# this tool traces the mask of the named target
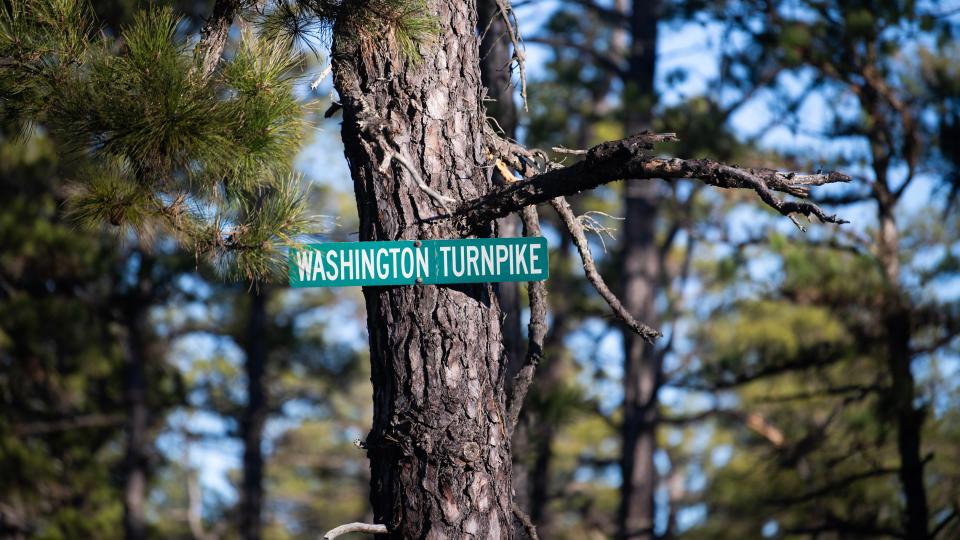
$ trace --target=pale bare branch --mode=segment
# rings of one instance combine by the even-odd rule
[[[365,523],[359,522],[355,522],[338,526],[326,533],[322,538],[324,540],[332,540],[342,535],[355,532],[375,535],[380,534],[389,534],[386,525],[380,524]]]
[[[586,277],[610,307],[616,316],[636,333],[646,340],[652,342],[662,334],[660,332],[635,319],[623,305],[618,298],[608,287],[597,269],[591,253],[588,242],[581,224],[565,199],[558,197],[550,201],[573,238],[574,244],[580,253]]]

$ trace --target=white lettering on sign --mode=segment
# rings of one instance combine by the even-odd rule
[[[295,248],[290,257],[290,283],[296,287],[312,286],[365,285],[424,283],[472,283],[498,281],[524,281],[545,279],[547,274],[547,246],[544,238],[511,238],[503,239],[428,240],[415,243],[411,241],[332,243],[312,245],[305,249]]]

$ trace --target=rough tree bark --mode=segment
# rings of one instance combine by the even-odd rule
[[[387,524],[393,538],[512,538],[510,443],[505,425],[504,378],[500,309],[490,284],[460,286],[365,287],[374,398],[374,421],[366,443],[371,465],[371,499],[375,522]],[[457,238],[463,235],[451,220],[420,222],[443,211],[395,159],[386,163],[378,136],[391,139],[429,187],[460,202],[491,192],[483,149],[484,124],[475,1],[435,0],[427,4],[442,29],[434,43],[426,45],[422,61],[417,65],[401,59],[383,43],[358,42],[338,23],[334,30],[334,81],[342,101],[344,118],[342,135],[352,175],[358,207],[361,240]],[[479,225],[489,235],[490,225]]]
[[[247,379],[247,400],[241,420],[241,431],[244,447],[242,484],[240,510],[240,533],[245,540],[259,540],[262,535],[262,511],[264,495],[263,486],[264,463],[263,450],[263,433],[268,411],[268,400],[266,391],[267,335],[267,317],[266,306],[268,295],[265,285],[261,284],[250,293],[248,329],[246,339],[244,367]]]
[[[629,328],[623,327],[624,356],[624,381],[623,426],[621,432],[621,471],[622,479],[618,520],[618,537],[624,539],[649,539],[654,537],[655,506],[654,501],[657,479],[653,458],[656,450],[657,398],[661,376],[661,366],[653,344],[643,339]],[[660,254],[656,241],[659,199],[657,185],[651,182],[627,183],[624,187],[625,220],[621,266],[624,306],[634,317],[652,326],[658,325],[655,298],[659,280]],[[632,0],[629,17],[631,41],[627,58],[624,99],[625,107],[625,131],[630,134],[650,128],[652,108],[656,100],[654,86],[659,0]]]

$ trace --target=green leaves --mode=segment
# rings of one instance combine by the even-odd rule
[[[146,234],[146,225],[148,217],[158,208],[159,202],[150,191],[140,189],[122,160],[114,159],[96,167],[88,166],[82,171],[81,176],[69,189],[70,193],[67,202],[68,215],[90,228],[95,228],[104,223],[120,228],[129,228],[143,238]]]
[[[74,143],[78,150],[86,150],[109,157],[127,160],[142,181],[159,181],[177,174],[200,175],[204,166],[208,168],[230,160],[234,154],[231,142],[225,135],[221,125],[225,111],[216,94],[215,82],[203,79],[198,72],[192,55],[175,37],[178,21],[168,8],[149,13],[138,13],[133,25],[122,34],[123,49],[117,55],[108,42],[101,43],[89,53],[83,69],[77,70],[69,83],[56,88],[50,123],[61,138]]]

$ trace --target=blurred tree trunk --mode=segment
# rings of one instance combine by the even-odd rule
[[[250,292],[249,320],[246,342],[245,368],[247,380],[247,401],[241,422],[242,436],[244,445],[243,472],[240,513],[240,533],[245,540],[260,540],[262,533],[262,519],[264,460],[262,451],[263,443],[263,433],[268,411],[268,401],[266,393],[267,331],[267,316],[266,307],[268,296],[266,285],[260,283]]]
[[[371,498],[375,522],[386,524],[393,538],[512,538],[511,454],[505,421],[503,347],[501,333],[501,313],[493,287],[486,283],[452,286],[365,287],[374,399],[374,421],[367,440],[371,469]],[[339,20],[334,30],[334,81],[342,100],[344,117],[342,135],[357,198],[361,240],[460,238],[462,233],[450,222],[423,223],[422,219],[445,212],[395,159],[381,170],[388,136],[427,185],[458,202],[490,193],[483,140],[484,122],[475,1],[436,0],[427,3],[441,30],[419,63],[407,62],[384,42],[359,41]]]
[[[556,422],[544,420],[542,410],[530,407],[522,419],[527,425],[530,450],[533,460],[529,475],[529,516],[544,539],[554,537],[554,522],[549,503],[557,490],[552,489],[552,479],[554,475],[554,446],[557,434]],[[544,341],[544,361],[538,372],[533,392],[534,402],[550,401],[549,395],[562,387],[565,364],[569,359],[566,355],[564,340],[574,328],[575,318],[570,299],[558,295],[551,304],[552,316],[551,325]],[[556,250],[554,266],[572,263],[573,246],[570,234],[564,234]],[[573,290],[577,285],[570,280],[571,273],[561,271],[551,279],[556,290]]]
[[[620,508],[618,519],[618,537],[626,539],[645,539],[654,537],[654,495],[657,480],[653,457],[656,449],[657,403],[661,368],[654,347],[624,326],[624,411],[621,464],[622,479]],[[660,257],[656,239],[659,200],[656,182],[638,182],[624,184],[625,221],[621,264],[624,306],[638,319],[654,327],[658,324],[655,299],[659,279]],[[629,20],[631,38],[627,66],[628,70],[624,86],[625,132],[633,133],[650,128],[651,112],[656,99],[654,85],[659,0],[633,0]]]
[[[879,253],[885,277],[890,290],[885,306],[884,321],[889,375],[891,379],[890,398],[897,430],[897,444],[900,460],[899,477],[906,506],[905,526],[906,538],[913,540],[923,540],[930,538],[928,521],[929,515],[924,476],[924,461],[921,454],[921,439],[925,412],[915,406],[915,381],[912,371],[912,354],[910,350],[911,332],[911,319],[908,301],[899,286],[899,235],[894,216],[894,208],[885,177],[886,163],[877,178],[879,233]]]
[[[496,0],[478,0],[478,30],[481,36],[480,49],[480,65],[481,79],[486,91],[486,110],[507,137],[515,138],[518,119],[511,77],[512,52],[506,24],[498,9]],[[519,282],[505,282],[496,284],[498,300],[504,316],[502,328],[504,348],[508,360],[506,382],[509,385],[522,366],[526,356],[526,342],[521,323],[521,290]],[[513,460],[512,464],[514,497],[517,505],[526,510],[530,508],[530,496],[528,486],[528,473],[525,459],[529,451],[529,434],[527,422],[519,421],[512,438]],[[498,237],[515,237],[520,235],[519,216],[511,215],[498,220]],[[519,528],[517,534],[524,534]]]
[[[123,315],[126,334],[125,359],[124,399],[127,409],[126,436],[126,451],[124,461],[124,512],[123,519],[124,537],[128,540],[141,540],[146,538],[145,504],[150,451],[150,444],[148,432],[149,413],[147,399],[146,376],[148,318],[148,309],[153,287],[152,279],[153,259],[141,251],[137,279],[133,290],[126,295]]]

